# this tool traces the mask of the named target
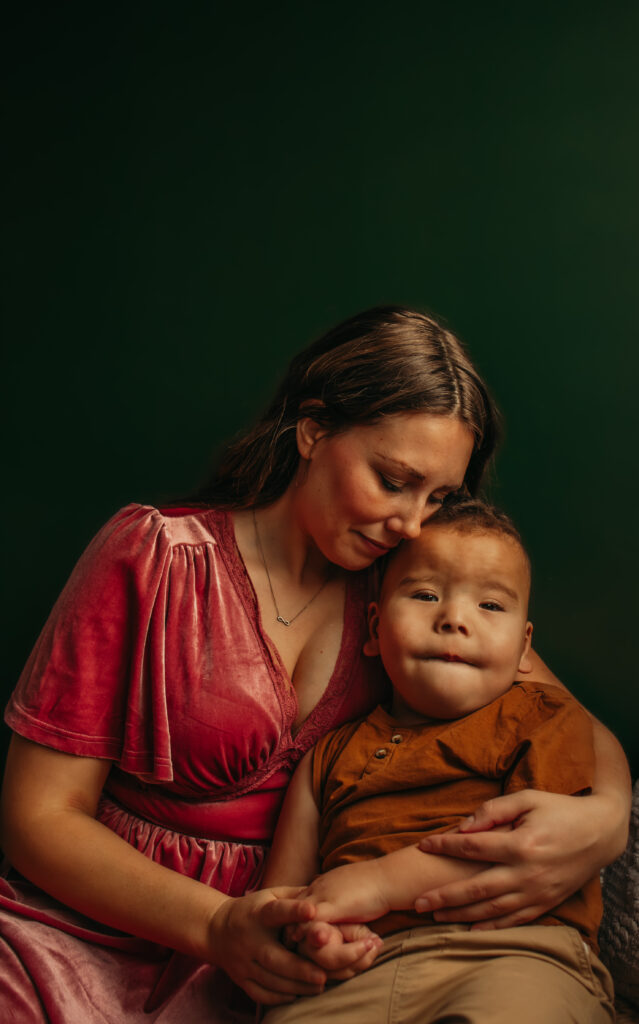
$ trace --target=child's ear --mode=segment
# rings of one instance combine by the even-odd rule
[[[369,637],[365,642],[363,648],[364,653],[369,656],[376,656],[380,654],[378,637],[379,615],[378,605],[374,602],[369,605],[368,614]]]
[[[525,632],[524,645],[519,665],[518,671],[524,674],[531,672],[533,667],[532,660],[530,657],[531,646],[533,627],[531,622],[527,622]]]
[[[296,426],[297,448],[302,459],[310,460],[315,443],[328,434],[328,430],[320,425],[313,417],[313,411],[324,404],[318,401],[305,403],[300,410],[300,418],[297,422]]]

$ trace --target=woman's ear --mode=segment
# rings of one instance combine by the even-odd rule
[[[301,458],[307,460],[311,458],[314,446],[320,439],[328,434],[328,430],[320,425],[317,420],[313,418],[313,410],[322,406],[322,402],[307,402],[300,409],[301,414],[296,425],[297,446]]]
[[[531,622],[527,622],[525,631],[524,644],[521,657],[519,664],[518,671],[524,674],[531,672],[533,667],[531,658],[530,657],[531,646],[533,627]]]
[[[363,646],[363,652],[369,656],[376,656],[380,654],[378,637],[379,617],[378,604],[374,602],[370,604],[368,611],[368,617],[369,635]]]

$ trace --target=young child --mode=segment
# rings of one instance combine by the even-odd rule
[[[401,545],[389,560],[378,603],[370,605],[367,655],[380,655],[394,690],[390,710],[380,706],[365,719],[330,732],[301,763],[288,791],[263,884],[309,884],[306,894],[316,907],[316,919],[294,931],[300,950],[323,966],[330,966],[332,949],[352,936],[333,922],[369,922],[384,941],[372,967],[316,995],[271,1010],[263,1019],[270,1024],[335,1021],[429,1024],[452,1020],[473,1024],[565,1024],[604,1024],[614,1020],[611,980],[595,953],[601,906],[598,878],[532,924],[495,930],[472,929],[468,924],[441,924],[414,909],[418,896],[437,884],[432,861],[416,845],[426,833],[451,829],[485,800],[527,787],[574,795],[590,788],[593,762],[590,718],[563,688],[513,681],[518,672],[527,673],[532,627],[527,617],[531,567],[518,534],[507,516],[477,501],[465,501],[444,508],[426,524],[418,539]],[[457,862],[465,875],[477,868]]]

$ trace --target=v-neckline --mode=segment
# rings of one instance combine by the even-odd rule
[[[210,514],[216,516],[222,540],[220,550],[227,569],[253,628],[257,639],[265,654],[265,661],[270,673],[283,715],[283,726],[289,734],[294,745],[300,745],[311,733],[312,742],[326,731],[325,724],[330,718],[333,706],[341,701],[347,687],[355,659],[363,641],[361,624],[358,620],[357,610],[364,607],[366,592],[366,579],[364,573],[351,573],[346,576],[341,639],[336,659],[326,686],[320,698],[296,729],[295,722],[299,708],[297,696],[293,682],[274,643],[265,631],[256,592],[237,542],[231,510],[211,510]]]

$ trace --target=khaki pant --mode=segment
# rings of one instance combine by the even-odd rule
[[[585,944],[576,930],[561,926],[528,926],[494,931],[472,931],[463,925],[436,925],[399,932],[387,937],[375,963],[369,970],[347,981],[328,986],[324,993],[269,1010],[263,1018],[264,1024],[343,1024],[529,1024],[610,1024],[615,1020],[612,983],[607,970]]]

